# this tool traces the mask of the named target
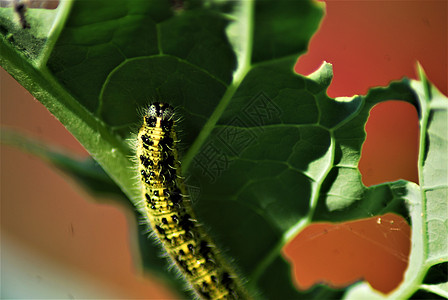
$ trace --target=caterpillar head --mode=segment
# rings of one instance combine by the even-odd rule
[[[146,124],[151,127],[160,127],[164,129],[162,130],[169,131],[172,127],[174,122],[173,118],[174,112],[174,108],[170,105],[166,103],[155,102],[155,103],[150,104],[148,108],[146,113],[145,120]]]
[[[163,121],[169,120],[173,117],[174,113],[174,110],[172,106],[166,103],[155,102],[155,103],[150,104],[147,111],[147,116],[151,118],[162,118]]]

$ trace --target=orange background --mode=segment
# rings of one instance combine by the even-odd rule
[[[102,204],[83,191],[73,182],[35,157],[12,148],[1,146],[1,201],[2,293],[14,283],[22,285],[14,289],[25,294],[14,294],[20,298],[40,295],[47,298],[136,298],[167,299],[174,296],[155,278],[143,275],[138,267],[138,258],[134,236],[135,221],[130,212],[116,205]],[[311,41],[309,52],[298,60],[296,71],[306,75],[317,68],[323,60],[333,63],[335,77],[329,91],[331,97],[366,93],[369,87],[383,85],[406,76],[415,78],[415,62],[420,61],[430,79],[443,93],[447,94],[447,1],[327,1],[327,13],[320,30]],[[406,265],[409,248],[409,228],[396,216],[389,215],[370,220],[336,225],[316,225],[306,229],[285,248],[285,255],[294,261],[294,271],[300,288],[307,288],[315,281],[329,281],[336,285],[365,277],[377,288],[385,292],[390,291],[399,283]],[[414,108],[398,102],[381,104],[373,109],[367,127],[367,137],[360,166],[365,184],[370,185],[401,178],[417,182],[418,119]],[[36,101],[8,75],[1,69],[1,126],[15,127],[26,133],[82,156],[88,155],[72,136]],[[25,289],[31,290],[33,294],[26,294]]]

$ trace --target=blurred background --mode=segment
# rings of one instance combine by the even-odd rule
[[[3,298],[72,298],[171,299],[175,298],[158,279],[143,273],[140,268],[135,233],[136,222],[131,211],[117,204],[110,204],[93,198],[69,178],[31,155],[7,146],[1,146],[1,288]],[[295,68],[298,73],[306,75],[318,68],[323,60],[333,64],[334,78],[328,92],[331,97],[365,94],[370,87],[387,85],[391,80],[398,80],[405,76],[416,79],[415,62],[420,62],[432,82],[447,96],[447,55],[448,1],[335,1],[326,1],[327,11],[320,29],[311,41],[309,52],[299,59]],[[386,293],[394,289],[400,282],[407,264],[410,242],[410,230],[405,221],[395,215],[386,215],[366,220],[341,224],[317,224],[306,229],[284,249],[285,257],[290,260],[298,288],[306,289],[316,282],[329,282],[336,287],[365,278],[376,288]],[[417,113],[413,107],[393,100],[377,106],[372,110],[367,126],[367,140],[364,145],[360,166],[364,183],[370,185],[401,179],[417,182],[418,128]],[[1,125],[16,128],[27,134],[84,158],[88,154],[53,116],[1,68]]]

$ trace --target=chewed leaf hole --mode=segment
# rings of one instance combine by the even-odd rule
[[[366,126],[367,137],[363,145],[361,157],[359,164],[359,169],[362,175],[362,181],[367,186],[403,179],[418,183],[418,171],[417,166],[419,143],[419,127],[417,111],[411,104],[399,101],[388,101],[374,106],[370,113]]]
[[[330,223],[315,223],[306,228],[288,244],[284,248],[284,254],[291,263],[296,286],[301,290],[306,290],[318,283],[324,283],[336,288],[342,288],[360,280],[367,280],[372,287],[383,293],[388,293],[395,289],[403,279],[404,273],[408,265],[408,259],[410,251],[410,228],[406,220],[397,215],[389,213],[384,215],[361,220],[334,224]]]

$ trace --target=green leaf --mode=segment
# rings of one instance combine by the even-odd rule
[[[447,157],[448,151],[448,99],[435,88],[428,83],[426,77],[420,68],[421,81],[414,81],[410,84],[419,97],[420,129],[419,180],[420,186],[410,183],[391,183],[398,189],[396,194],[404,198],[409,208],[412,227],[412,245],[409,265],[403,283],[391,294],[387,298],[394,299],[406,299],[419,289],[444,297],[448,296],[446,269],[446,263],[448,259],[448,163]],[[386,298],[377,294],[364,284],[352,288],[347,298],[352,299],[366,298],[381,299]],[[445,273],[437,276],[440,281],[435,284],[425,283],[425,276],[430,268],[442,264],[445,268]]]
[[[137,111],[153,100],[167,101],[177,107],[177,113],[182,119],[178,125],[182,142],[182,166],[199,219],[208,229],[222,252],[231,259],[247,281],[247,286],[259,298],[273,299],[310,298],[321,299],[340,298],[345,291],[318,286],[306,292],[297,291],[290,280],[289,264],[281,256],[282,247],[312,221],[346,221],[392,212],[399,214],[411,221],[414,232],[427,232],[424,237],[413,237],[410,271],[399,289],[399,295],[409,296],[417,290],[430,266],[445,261],[447,250],[437,232],[445,233],[447,220],[443,213],[446,196],[446,128],[441,121],[446,115],[446,100],[425,81],[411,82],[405,79],[382,88],[371,89],[367,95],[333,99],[328,97],[327,90],[333,76],[331,64],[324,63],[319,70],[307,77],[295,74],[292,70],[298,55],[304,52],[322,17],[322,7],[310,1],[244,1],[223,3],[219,1],[185,1],[183,8],[171,7],[171,1],[112,1],[65,1],[52,13],[53,23],[48,26],[49,18],[38,22],[38,10],[29,9],[31,31],[21,30],[13,20],[11,9],[0,9],[1,33],[0,37],[1,65],[51,111],[81,143],[137,208],[142,212],[131,159],[133,152],[126,139],[133,139],[141,117]],[[408,101],[420,110],[422,135],[420,167],[421,187],[402,181],[367,188],[362,184],[358,166],[369,111],[375,104],[388,100]],[[153,251],[142,246],[142,254],[152,266],[161,266]],[[35,38],[42,35],[44,46],[33,52]],[[355,286],[348,295],[370,292],[363,286]],[[29,36],[19,44],[14,41],[20,33]]]

